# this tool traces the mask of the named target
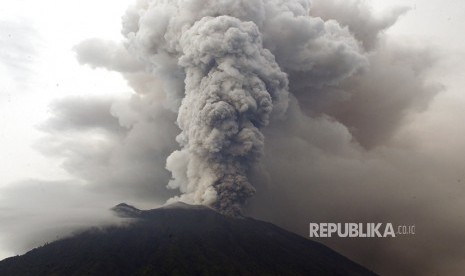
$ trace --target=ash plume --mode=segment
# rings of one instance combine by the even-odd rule
[[[263,155],[264,137],[260,130],[268,124],[270,116],[275,118],[285,113],[287,107],[288,79],[283,69],[296,74],[308,73],[308,81],[315,80],[316,85],[335,84],[357,71],[366,61],[359,48],[357,42],[347,30],[334,21],[325,22],[321,19],[308,16],[310,1],[249,1],[140,1],[125,14],[123,32],[129,40],[129,49],[148,64],[154,72],[163,75],[177,75],[184,79],[185,86],[182,93],[178,91],[166,91],[167,94],[182,96],[177,122],[182,131],[176,139],[182,148],[168,156],[166,168],[172,173],[173,178],[167,187],[180,190],[183,194],[172,199],[193,203],[209,205],[226,214],[235,215],[241,213],[241,206],[256,191],[248,179],[248,173]],[[289,45],[289,39],[297,42]]]
[[[186,71],[186,86],[185,97],[180,108],[177,122],[183,132],[176,138],[182,147],[182,151],[176,151],[167,159],[167,167],[176,178],[169,183],[169,188],[178,188],[184,193],[180,199],[211,205],[224,213],[233,215],[240,213],[240,205],[254,193],[254,189],[247,179],[247,171],[259,158],[263,151],[264,138],[259,129],[268,124],[270,114],[274,108],[276,113],[285,111],[287,103],[287,77],[280,69],[271,53],[262,47],[262,41],[256,25],[250,22],[244,22],[230,16],[208,17],[203,18],[182,34],[180,43],[183,53],[178,62]],[[178,164],[185,162],[185,167],[180,168]]]

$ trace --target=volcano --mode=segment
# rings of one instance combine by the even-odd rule
[[[286,275],[359,275],[377,275],[372,272],[323,245],[287,231],[269,223],[250,218],[236,218],[223,215],[207,207],[179,203],[152,210],[141,210],[123,203],[114,207],[112,211],[130,221],[127,225],[90,229],[70,237],[50,243],[35,249],[21,256],[11,257],[0,262],[0,275],[68,275],[122,275]]]

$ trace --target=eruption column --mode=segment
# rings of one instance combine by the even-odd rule
[[[288,86],[287,75],[281,71],[271,52],[263,48],[261,35],[256,25],[252,22],[243,22],[236,18],[227,16],[204,17],[182,33],[179,44],[182,50],[182,55],[179,60],[179,65],[183,67],[186,73],[185,86],[185,95],[180,108],[177,122],[182,131],[177,139],[183,149],[171,153],[167,161],[167,168],[173,173],[173,179],[169,184],[169,188],[179,188],[183,194],[179,199],[195,203],[210,205],[224,214],[233,215],[240,214],[241,206],[247,198],[253,195],[255,190],[246,177],[248,170],[262,155],[264,144],[264,137],[260,129],[268,124],[272,109],[277,114],[284,112],[287,106]]]

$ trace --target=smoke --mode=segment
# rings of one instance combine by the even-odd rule
[[[234,215],[240,213],[240,205],[254,193],[254,189],[247,179],[247,170],[261,157],[263,150],[264,138],[260,131],[268,122],[271,111],[284,113],[287,103],[287,77],[279,68],[270,52],[262,48],[262,42],[256,25],[249,22],[245,23],[231,17],[224,16],[215,18],[207,17],[203,18],[182,34],[180,43],[183,54],[178,62],[186,71],[186,94],[181,105],[177,121],[182,132],[177,138],[183,149],[168,156],[167,167],[173,174],[174,178],[167,186],[171,188],[179,188],[183,194],[180,199],[184,201],[212,205],[223,213]]]
[[[288,80],[284,70],[291,75],[306,74],[300,85],[310,84],[320,87],[324,85],[336,84],[366,65],[366,57],[362,54],[358,43],[347,30],[334,21],[328,21],[308,16],[310,5],[309,1],[256,1],[141,1],[129,9],[123,21],[123,32],[128,39],[129,48],[148,64],[156,74],[163,76],[172,75],[184,77],[185,86],[183,91],[167,89],[166,94],[184,97],[179,108],[177,123],[182,131],[177,138],[182,149],[172,153],[167,160],[167,169],[172,172],[173,178],[167,187],[180,190],[182,195],[173,199],[212,206],[224,213],[233,215],[239,214],[242,204],[256,191],[246,176],[263,154],[264,138],[260,130],[267,125],[271,116],[277,118],[285,112],[287,106]],[[86,41],[80,48],[85,48]]]
[[[380,15],[375,16],[367,2],[362,0],[328,0],[324,1],[318,0],[312,2],[312,7],[310,11],[310,15],[320,17],[325,20],[335,20],[343,26],[347,26],[356,39],[360,41],[365,50],[370,51],[375,50],[379,40],[381,33],[396,23],[399,17],[409,11],[409,7],[394,7]]]
[[[291,0],[208,1],[140,0],[129,8],[123,19],[124,40],[120,43],[95,39],[84,41],[75,47],[78,61],[93,68],[100,68],[121,73],[134,92],[124,98],[65,98],[52,104],[50,119],[41,126],[45,136],[36,146],[46,155],[56,157],[73,177],[85,183],[86,192],[106,194],[107,200],[129,201],[137,205],[161,205],[168,201],[177,200],[210,205],[227,214],[243,213],[272,222],[305,236],[309,222],[387,222],[417,225],[418,235],[391,240],[319,240],[378,273],[389,275],[456,275],[463,271],[463,249],[451,245],[463,243],[464,223],[458,210],[463,210],[463,141],[453,138],[463,136],[463,102],[446,93],[438,93],[445,88],[434,81],[431,71],[442,57],[425,43],[417,44],[384,34],[408,9],[396,8],[379,15],[374,14],[365,1]]]

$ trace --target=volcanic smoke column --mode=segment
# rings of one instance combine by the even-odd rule
[[[269,118],[284,113],[287,107],[288,91],[288,74],[292,84],[292,95],[310,101],[321,96],[324,102],[335,94],[324,93],[325,88],[333,87],[369,65],[360,43],[353,36],[347,26],[342,26],[334,20],[325,20],[309,15],[311,4],[308,0],[138,0],[127,11],[123,21],[123,34],[127,37],[128,49],[138,58],[146,63],[165,92],[164,106],[178,113],[178,125],[183,132],[176,138],[182,148],[168,156],[166,167],[173,175],[168,187],[181,190],[181,195],[171,200],[180,200],[190,203],[210,205],[225,213],[234,214],[239,213],[241,204],[255,192],[247,178],[248,171],[259,159],[263,152],[264,139],[260,129],[268,123]]]
[[[286,74],[281,71],[270,51],[263,48],[260,32],[254,22],[243,22],[228,15],[218,17],[204,17],[182,33],[179,45],[183,51],[178,64],[183,67],[186,73],[185,86],[185,96],[179,109],[178,124],[182,131],[177,139],[183,149],[171,153],[167,161],[167,168],[173,173],[173,180],[167,185],[171,188],[179,188],[183,195],[176,199],[209,205],[225,214],[236,215],[240,213],[241,206],[247,198],[253,195],[255,190],[247,178],[247,171],[262,155],[265,140],[259,129],[268,124],[272,109],[277,114],[284,112],[287,106],[288,82]]]

